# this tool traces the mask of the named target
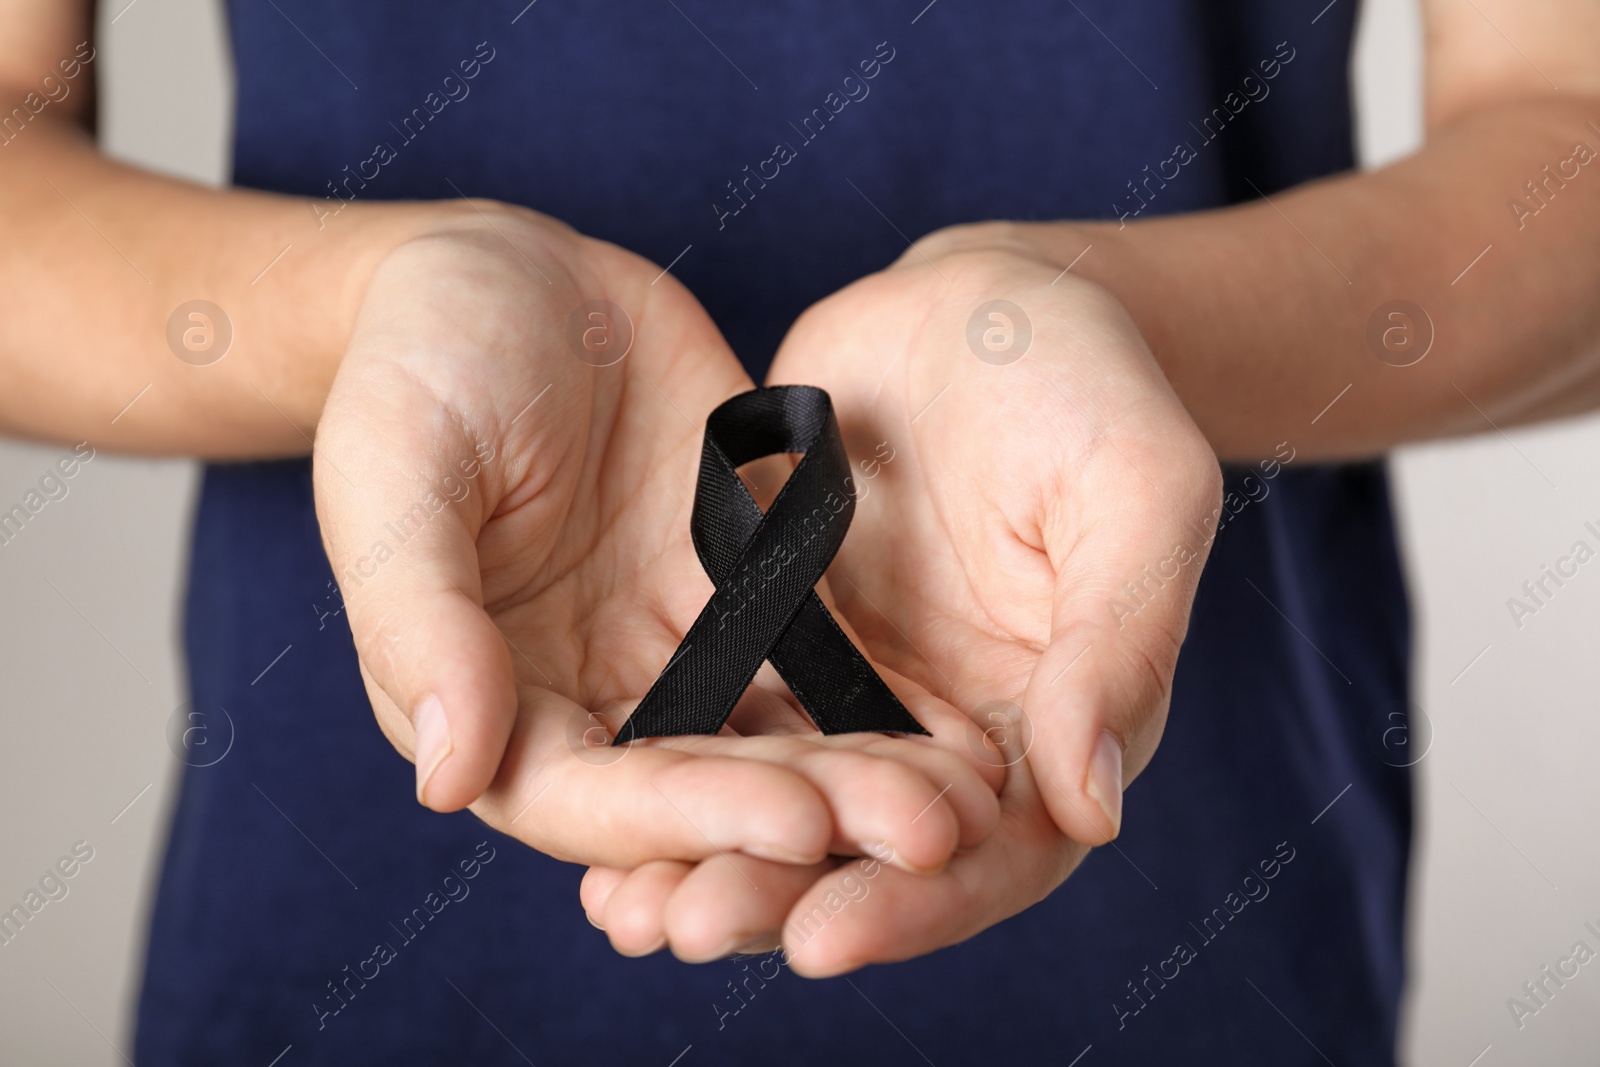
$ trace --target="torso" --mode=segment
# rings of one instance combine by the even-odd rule
[[[1028,1063],[1111,1062],[1322,1063],[1284,1018],[1335,1062],[1392,1063],[1401,977],[1410,778],[1380,739],[1406,701],[1408,633],[1383,474],[1377,466],[1311,469],[1291,460],[1225,526],[1204,577],[1161,751],[1128,796],[1125,830],[1044,903],[950,951],[831,982],[751,973],[751,960],[702,966],[615,957],[576,905],[577,872],[496,836],[467,815],[437,816],[415,805],[407,766],[375,728],[317,534],[306,463],[212,467],[198,516],[187,631],[194,702],[227,707],[238,734],[228,759],[186,773],[154,919],[137,1054],[149,1063],[267,1062],[292,1043],[289,1063],[523,1062],[595,1062],[692,1063],[906,1063]],[[898,256],[910,238],[959,221],[1145,215],[1210,207],[1340,170],[1352,162],[1345,74],[1353,10],[1237,0],[935,2],[713,3],[360,4],[230,4],[239,76],[236,182],[315,199],[325,227],[341,225],[327,183],[367,199],[487,196],[528,205],[675,267],[758,379],[789,322],[811,302]],[[403,922],[485,838],[495,857],[411,938]],[[345,984],[380,942],[394,954],[363,987]],[[330,1014],[329,984],[358,990]],[[294,647],[256,686],[260,666]]]

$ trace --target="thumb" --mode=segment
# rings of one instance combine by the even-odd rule
[[[1074,496],[1115,502],[1082,519],[1076,532],[1046,529],[1047,550],[1056,571],[1050,639],[1026,687],[1024,707],[1032,733],[1028,761],[1053,820],[1065,835],[1088,845],[1105,844],[1120,833],[1123,789],[1148,763],[1163,733],[1175,668],[1199,577],[1211,542],[1220,475],[1208,448],[1193,464],[1167,463],[1165,467],[1194,467],[1188,479],[1164,478],[1159,490],[1139,480],[1136,492],[1124,476],[1105,486],[1074,485]]]
[[[494,453],[451,431],[423,446],[413,419],[394,434],[348,434],[337,418],[324,420],[314,458],[317,511],[327,553],[343,594],[363,676],[381,727],[394,745],[415,762],[418,802],[440,811],[454,811],[471,803],[488,787],[501,761],[517,708],[514,673],[505,641],[483,608],[476,535],[486,511],[483,467]],[[397,455],[388,449],[398,443],[411,444]]]

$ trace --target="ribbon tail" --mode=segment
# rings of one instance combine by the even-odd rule
[[[813,591],[767,657],[823,734],[874,732],[925,735],[930,733],[915,719],[842,630]]]

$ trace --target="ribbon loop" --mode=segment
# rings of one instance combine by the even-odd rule
[[[926,734],[840,628],[814,590],[842,544],[856,505],[849,462],[828,393],[805,385],[754,389],[725,401],[708,417],[691,521],[695,551],[716,588],[672,658],[618,734],[616,745],[643,737],[717,733],[765,660],[770,662],[823,733],[880,732]],[[737,474],[738,466],[764,456],[783,452],[801,453],[801,460],[764,515]]]

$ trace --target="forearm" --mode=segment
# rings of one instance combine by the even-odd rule
[[[1434,130],[1422,151],[1382,171],[1333,178],[1236,208],[1129,223],[1026,225],[1020,232],[1063,266],[1082,254],[1072,271],[1109,287],[1129,309],[1179,394],[1221,457],[1241,459],[1270,455],[1276,443],[1288,439],[1302,456],[1333,459],[1373,455],[1406,441],[1506,426],[1588,410],[1600,403],[1600,157],[1580,166],[1574,159],[1576,143],[1600,153],[1600,98],[1537,100],[1479,109]],[[1381,360],[1367,342],[1368,321],[1380,306],[1402,298],[1425,308],[1436,336],[1422,361],[1403,368]],[[1525,186],[1534,181],[1545,207]]]
[[[284,455],[306,451],[370,273],[387,252],[410,237],[478,217],[468,204],[350,204],[335,217],[319,217],[306,199],[234,190],[214,190],[126,167],[102,156],[84,131],[46,110],[0,149],[0,289],[7,309],[0,317],[0,431],[46,439],[82,439],[123,451],[229,457]],[[200,298],[219,306],[233,335],[225,356],[211,363],[202,321],[178,317],[178,356],[169,340],[169,323],[179,306]],[[22,99],[25,89],[4,89],[7,99]],[[217,321],[213,346],[225,326]]]

